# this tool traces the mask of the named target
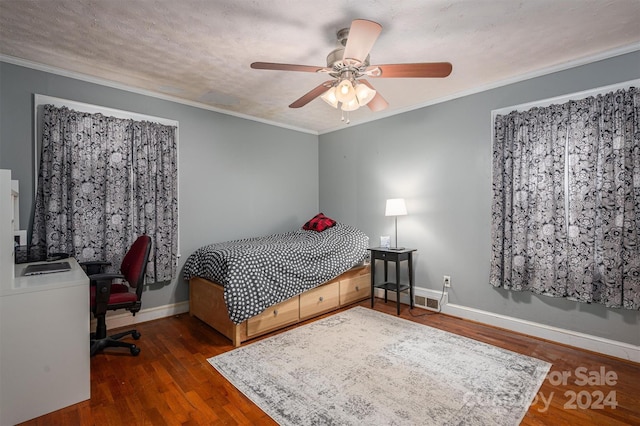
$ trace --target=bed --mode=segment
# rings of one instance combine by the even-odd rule
[[[370,297],[369,267],[365,263],[368,253],[368,237],[355,227],[333,221],[321,214],[305,224],[303,228],[289,232],[212,244],[201,247],[188,257],[184,269],[184,275],[190,286],[190,314],[199,318],[232,340],[235,346],[239,346],[243,341],[345,305]],[[320,215],[329,220],[324,225],[314,228]]]

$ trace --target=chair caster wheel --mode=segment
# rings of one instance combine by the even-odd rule
[[[139,332],[136,331],[132,333],[132,337],[136,340],[140,339],[141,335]]]
[[[133,345],[130,349],[131,354],[134,356],[138,356],[140,353],[140,348],[136,347],[138,346]]]

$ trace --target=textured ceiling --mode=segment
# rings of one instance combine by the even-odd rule
[[[352,0],[249,1],[211,0],[0,0],[0,54],[73,72],[255,118],[320,133],[341,127],[340,113],[317,98],[301,109],[290,109],[287,105],[327,79],[326,74],[254,70],[248,65],[255,61],[326,66],[326,57],[337,45],[336,32],[358,17],[379,22],[384,28],[371,53],[371,64],[448,61],[453,64],[453,73],[446,79],[368,79],[389,103],[389,109],[378,113],[362,108],[350,114],[352,123],[364,122],[422,106],[482,87],[614,51],[640,48],[640,0]]]

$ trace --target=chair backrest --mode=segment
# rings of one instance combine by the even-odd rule
[[[151,248],[151,238],[147,235],[141,235],[136,240],[124,257],[120,269],[126,280],[130,286],[137,289],[136,293],[141,294],[141,290],[143,285],[149,256]]]

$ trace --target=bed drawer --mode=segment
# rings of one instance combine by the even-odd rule
[[[300,295],[300,319],[306,319],[335,309],[339,307],[339,281],[335,281],[308,291]]]
[[[297,296],[270,307],[262,313],[247,320],[247,336],[251,337],[286,325],[295,323],[299,321],[299,297]]]
[[[371,297],[371,286],[370,275],[366,274],[343,280],[340,281],[340,304],[341,306]]]

